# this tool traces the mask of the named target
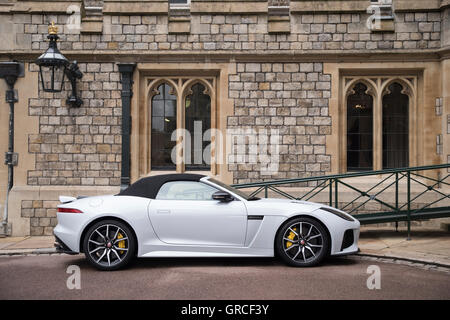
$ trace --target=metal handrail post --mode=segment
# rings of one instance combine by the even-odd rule
[[[407,230],[408,228],[407,234],[408,232],[407,240],[411,240],[411,200],[410,177],[410,171],[407,171]]]
[[[398,206],[398,186],[398,171],[395,175],[396,182],[395,183],[395,206],[397,213],[399,209]],[[395,224],[396,232],[398,232],[398,221],[396,221]]]
[[[333,180],[331,179],[329,179],[329,206],[332,206],[333,199],[333,195],[332,190]]]
[[[338,180],[336,177],[335,182],[335,208],[338,208]]]

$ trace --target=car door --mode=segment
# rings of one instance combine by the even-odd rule
[[[155,200],[151,201],[148,210],[150,220],[155,232],[160,240],[169,244],[199,245],[210,246],[244,246],[247,224],[247,214],[244,202],[237,199],[227,202],[222,202],[212,199],[212,195],[217,189],[205,183],[196,181],[172,181],[164,184],[160,189]]]

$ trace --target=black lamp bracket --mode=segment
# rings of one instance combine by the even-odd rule
[[[77,61],[73,61],[65,70],[65,73],[71,84],[72,89],[71,94],[66,100],[67,104],[69,104],[73,107],[80,107],[83,102],[77,95],[76,82],[77,79],[81,79],[83,75],[78,66]]]

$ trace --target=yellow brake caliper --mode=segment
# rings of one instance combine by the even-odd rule
[[[125,240],[121,241],[118,242],[118,247],[121,248],[125,248]],[[120,232],[117,237],[117,239],[122,239],[123,237],[123,236]],[[123,250],[119,252],[121,253],[122,255],[124,251]]]
[[[291,240],[293,240],[295,236],[295,233],[291,231],[288,237],[287,238]],[[286,248],[290,248],[288,247],[292,246],[293,243],[288,241],[286,243]],[[294,228],[292,229],[295,231],[298,229]]]

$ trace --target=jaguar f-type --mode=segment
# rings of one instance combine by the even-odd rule
[[[54,230],[57,251],[72,254],[84,253],[90,264],[101,270],[114,270],[123,267],[136,257],[272,257],[277,256],[289,265],[298,267],[318,265],[325,257],[350,254],[358,252],[359,222],[347,213],[323,204],[285,199],[251,197],[239,190],[210,177],[197,174],[168,174],[142,178],[118,194],[92,197],[77,197],[61,196],[57,211],[58,223]]]

